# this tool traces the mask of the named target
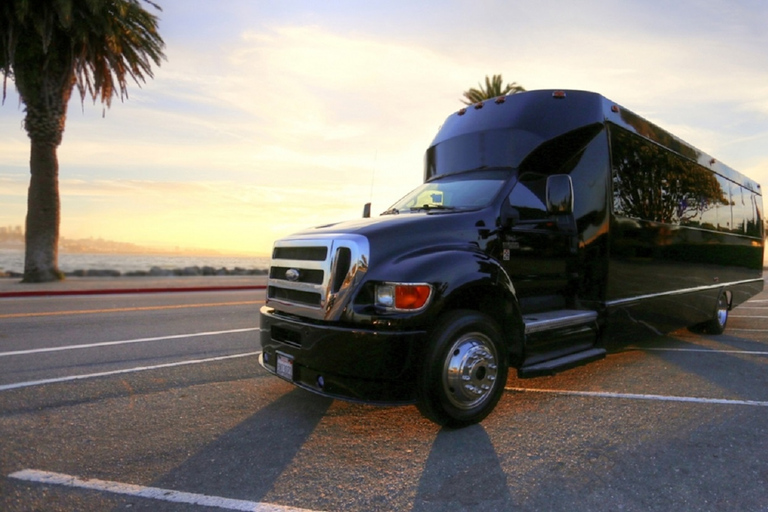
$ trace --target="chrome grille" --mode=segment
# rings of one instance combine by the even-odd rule
[[[360,281],[367,270],[369,257],[369,246],[367,238],[359,235],[344,234],[280,240],[275,242],[270,270],[267,294],[267,304],[277,310],[310,318],[329,320],[337,320],[347,303],[356,283]]]

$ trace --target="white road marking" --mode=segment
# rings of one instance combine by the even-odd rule
[[[116,345],[140,343],[165,340],[217,335],[257,331],[261,328],[246,328],[239,329],[220,331],[194,333],[156,337],[142,338],[128,340],[101,342],[88,344],[84,344],[21,350],[4,352],[0,352],[0,357],[16,356],[49,352],[92,348]]]
[[[205,359],[189,360],[150,366],[140,367],[88,374],[69,376],[16,383],[0,385],[0,391],[15,389],[26,387],[56,383],[122,374],[165,368],[225,360],[252,356],[260,354],[261,351],[252,352],[209,358]]]
[[[9,474],[9,478],[48,485],[57,485],[98,491],[162,501],[221,508],[229,510],[259,512],[313,512],[307,509],[298,508],[265,503],[192,493],[96,479],[86,479],[59,473],[28,469]]]
[[[768,351],[758,351],[736,350],[708,349],[680,348],[633,347],[629,347],[634,350],[647,351],[665,351],[688,352],[694,352],[716,354],[732,354],[755,355],[768,355]]]
[[[703,398],[679,396],[656,395],[623,393],[605,392],[576,391],[572,390],[541,389],[510,387],[505,387],[505,391],[524,392],[543,393],[604,398],[613,398],[643,400],[701,403],[706,404],[737,405],[743,405],[764,407],[768,407],[768,401],[757,401],[726,399]]]

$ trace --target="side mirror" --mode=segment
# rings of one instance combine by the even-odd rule
[[[573,188],[571,176],[563,174],[552,175],[547,178],[546,191],[546,205],[548,213],[553,215],[573,213]]]
[[[363,218],[370,218],[371,214],[371,203],[369,202],[364,205],[363,214]]]

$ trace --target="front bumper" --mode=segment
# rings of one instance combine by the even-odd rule
[[[292,376],[288,378],[293,384],[321,395],[348,400],[384,404],[412,403],[415,399],[415,386],[420,364],[425,331],[384,331],[345,327],[317,322],[310,322],[293,317],[283,316],[266,306],[261,308],[261,336],[262,354],[259,358],[260,364],[268,371],[277,375],[277,355],[292,362]]]

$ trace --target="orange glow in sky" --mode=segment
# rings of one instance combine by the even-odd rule
[[[768,35],[759,22],[768,16],[768,4],[732,2],[671,3],[662,0],[565,2],[545,0],[518,7],[516,2],[458,1],[449,8],[440,2],[223,2],[159,0],[167,59],[146,85],[129,87],[129,100],[114,103],[103,118],[101,105],[70,103],[64,141],[59,149],[62,237],[94,237],[158,247],[192,247],[258,255],[270,253],[272,241],[303,228],[361,216],[363,203],[372,202],[375,215],[422,181],[424,152],[445,118],[462,107],[461,92],[496,73],[529,89],[546,88],[582,89],[599,92],[640,114],[759,182],[768,183]],[[22,127],[23,112],[11,80],[0,113],[0,226],[24,225],[30,144]]]

